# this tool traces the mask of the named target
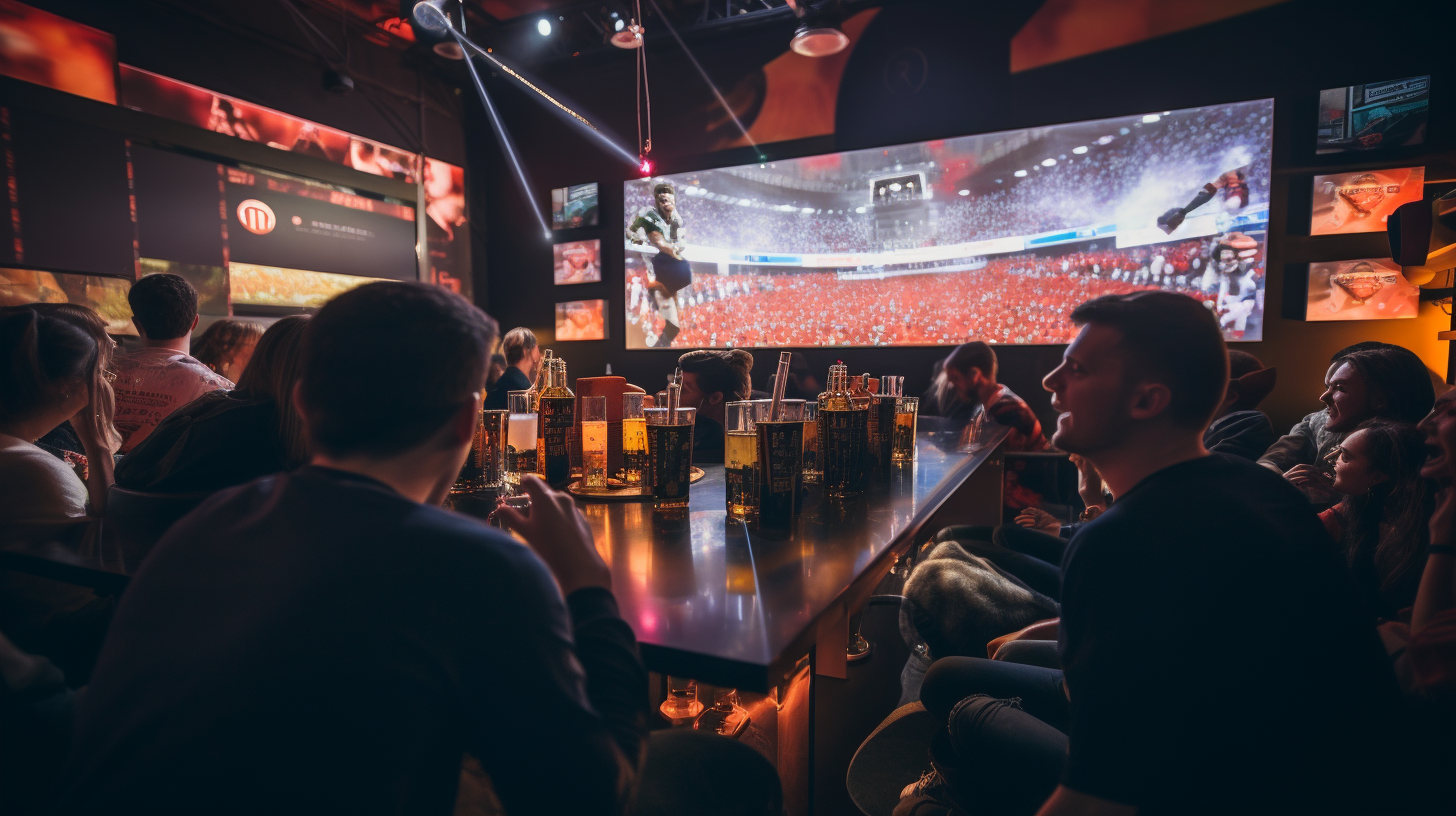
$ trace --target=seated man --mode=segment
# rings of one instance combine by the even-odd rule
[[[724,459],[726,402],[750,399],[752,393],[750,375],[753,362],[752,354],[740,349],[722,351],[712,350],[693,351],[680,356],[678,364],[684,374],[680,406],[697,408],[693,442],[693,463],[722,463]]]
[[[932,665],[921,692],[926,708],[949,724],[933,741],[934,772],[907,790],[899,812],[913,812],[927,796],[950,801],[966,813],[1061,814],[1400,814],[1404,785],[1390,785],[1402,714],[1396,683],[1373,627],[1311,507],[1290,483],[1249,461],[1207,454],[1200,437],[1223,396],[1229,365],[1222,337],[1212,312],[1185,295],[1153,291],[1102,297],[1079,306],[1071,317],[1082,329],[1045,383],[1060,414],[1053,444],[1086,457],[1106,481],[1117,501],[1073,536],[1063,562],[1059,648],[1061,671],[972,658],[951,658]]]
[[[388,282],[359,287],[330,301],[308,325],[297,392],[312,464],[219,493],[171,528],[126,591],[76,721],[74,747],[62,785],[65,813],[452,813],[464,751],[478,759],[508,812],[619,813],[625,805],[644,742],[648,687],[632,631],[617,613],[608,568],[597,554],[587,523],[568,498],[528,476],[529,512],[501,511],[529,547],[479,521],[438,508],[469,450],[496,325],[490,318],[448,290],[423,284]]]
[[[198,294],[186,280],[175,274],[163,273],[146,276],[132,286],[128,299],[143,348],[114,360],[115,424],[123,439],[119,452],[127,453],[147,437],[156,426],[174,410],[211,391],[233,389],[233,384],[190,355],[191,333],[198,323]]]
[[[1039,420],[1026,402],[1004,385],[997,383],[998,365],[996,354],[989,344],[979,341],[974,341],[956,347],[944,362],[944,373],[969,412],[964,418],[969,418],[979,406],[988,418],[1012,429],[1005,443],[1005,451],[1040,451],[1048,448]]]
[[[487,395],[484,405],[486,410],[508,410],[508,392],[530,389],[536,378],[542,359],[542,353],[534,333],[523,327],[518,327],[507,332],[502,342],[506,368]]]
[[[1282,474],[1300,464],[1313,464],[1323,461],[1343,437],[1343,434],[1327,432],[1324,427],[1328,420],[1328,413],[1324,408],[1305,416],[1288,433],[1275,440],[1257,461],[1260,465]],[[1323,382],[1328,381],[1348,355],[1354,352],[1379,348],[1391,348],[1390,344],[1373,341],[1364,341],[1339,350],[1332,357]]]

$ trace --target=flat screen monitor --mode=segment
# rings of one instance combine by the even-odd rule
[[[555,341],[601,340],[606,338],[605,300],[596,299],[565,302],[555,304]]]
[[[1316,149],[1320,154],[1379,150],[1383,148],[1423,144],[1429,111],[1430,75],[1328,89],[1320,91]]]
[[[554,284],[559,285],[601,282],[601,239],[591,239],[556,244],[553,246]]]
[[[1311,216],[1311,235],[1321,235],[1386,231],[1388,218],[1402,204],[1423,199],[1424,167],[1412,167],[1314,176]]]
[[[572,229],[580,227],[593,227],[599,225],[598,204],[598,183],[586,183],[551,190],[552,224],[553,229]]]
[[[1414,318],[1418,313],[1420,288],[1404,279],[1401,267],[1388,258],[1310,264],[1305,319],[1309,321],[1345,321]]]
[[[627,348],[890,346],[952,345],[975,339],[996,343],[1053,344],[1068,342],[1076,332],[1067,316],[1077,304],[1103,294],[1155,289],[1187,293],[1214,310],[1228,340],[1258,340],[1262,336],[1274,101],[1262,100],[986,134],[647,178],[624,185]]]

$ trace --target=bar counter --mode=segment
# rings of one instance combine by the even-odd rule
[[[579,502],[596,535],[598,549],[612,567],[614,591],[623,614],[638,636],[645,662],[654,671],[762,693],[783,682],[822,639],[830,641],[816,659],[818,673],[841,677],[849,616],[860,609],[899,555],[934,532],[927,522],[974,474],[985,489],[970,491],[962,499],[984,505],[984,523],[996,523],[1000,502],[1000,444],[1007,431],[997,427],[974,454],[955,451],[959,433],[923,429],[917,437],[917,460],[853,499],[825,498],[817,487],[810,490],[801,514],[782,530],[731,518],[726,514],[724,468],[720,465],[704,466],[705,477],[691,486],[688,513],[677,519],[654,513],[650,502]]]

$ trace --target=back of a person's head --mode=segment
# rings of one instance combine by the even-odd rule
[[[1346,357],[1355,352],[1389,348],[1398,348],[1398,346],[1378,341],[1362,341],[1343,348],[1335,352],[1331,359],[1332,364]]]
[[[688,352],[680,356],[678,363],[684,373],[692,373],[696,376],[699,390],[705,394],[721,392],[726,401],[750,399],[752,390],[750,373],[753,363],[752,355],[741,349],[727,350],[699,350]]]
[[[103,353],[96,337],[88,328],[84,315],[44,304],[0,308],[0,396],[0,423],[8,425],[37,417],[63,398],[63,389],[87,389],[95,375]],[[83,306],[72,309],[88,311]]]
[[[537,339],[532,331],[523,327],[516,327],[507,332],[502,342],[502,348],[506,365],[515,365],[527,356],[538,344]]]
[[[1230,349],[1228,353],[1230,371],[1228,388],[1230,394],[1236,397],[1228,410],[1232,412],[1255,410],[1265,397],[1274,390],[1277,374],[1274,368],[1265,368],[1262,362],[1252,354],[1243,351]]]
[[[1423,362],[1413,352],[1398,346],[1385,347],[1352,352],[1339,361],[1350,367],[1362,378],[1368,390],[1368,399],[1375,417],[1410,423],[1417,423],[1431,410],[1435,396],[1430,376]]]
[[[985,377],[994,380],[998,373],[998,359],[992,347],[983,341],[972,341],[956,347],[945,360],[945,365],[966,374],[970,368],[979,369]]]
[[[1229,359],[1223,337],[1213,313],[1198,301],[1186,295],[1159,291],[1145,291],[1128,294],[1106,295],[1084,303],[1072,311],[1071,320],[1077,326],[1093,324],[1117,330],[1122,336],[1118,347],[1130,382],[1160,382],[1171,391],[1166,416],[1181,427],[1204,429],[1223,400],[1229,377]]]
[[[361,455],[385,458],[416,448],[440,431],[455,412],[483,388],[489,354],[499,331],[494,320],[459,296],[439,287],[422,283],[380,282],[361,286],[332,299],[309,322],[303,340],[301,397],[312,451],[333,456]]]
[[[237,382],[237,390],[253,397],[267,399],[274,403],[278,430],[291,467],[300,464],[306,459],[306,442],[301,421],[294,406],[293,387],[301,375],[303,337],[310,320],[307,316],[296,315],[282,318],[267,329],[259,340],[253,355]]]
[[[230,318],[225,318],[213,322],[197,339],[191,346],[191,356],[217,373],[221,374],[228,361],[240,350],[249,344],[258,342],[264,331],[264,327],[257,322]]]
[[[133,321],[147,339],[162,341],[176,339],[190,332],[198,313],[198,293],[183,277],[168,273],[160,273],[146,276],[132,286],[127,299],[133,312]]]

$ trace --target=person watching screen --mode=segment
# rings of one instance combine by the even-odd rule
[[[1430,409],[1434,401],[1434,390],[1425,366],[1414,353],[1398,346],[1355,351],[1341,358],[1331,369],[1321,401],[1325,405],[1323,431],[1332,437],[1331,449],[1364,421],[1377,418],[1413,424],[1421,419]],[[1312,502],[1327,506],[1341,498],[1332,486],[1330,455],[1329,450],[1319,462],[1297,464],[1284,472],[1286,478],[1296,483]]]
[[[959,345],[945,360],[943,369],[949,383],[971,414],[980,409],[990,419],[1011,429],[1005,443],[1005,451],[1035,451],[1046,450],[1048,446],[1038,419],[1026,402],[1004,385],[997,383],[998,361],[995,353],[989,344],[979,341]]]
[[[184,494],[209,493],[269,474],[294,469],[307,461],[306,445],[292,393],[300,374],[302,337],[310,318],[300,315],[281,318],[266,330],[233,391],[212,391],[174,411],[118,464],[115,477],[120,488],[146,492]]]
[[[1267,368],[1254,356],[1243,351],[1229,350],[1230,378],[1224,398],[1203,436],[1203,445],[1212,453],[1222,453],[1253,461],[1259,458],[1275,440],[1275,434],[1268,417],[1256,407],[1275,387],[1277,373],[1275,368]]]
[[[1141,292],[1092,299],[1071,312],[1078,333],[1044,383],[1059,414],[1052,444],[1088,459],[1116,498],[1107,510],[1075,532],[1063,560],[1058,648],[1061,670],[964,657],[946,658],[931,665],[921,690],[925,708],[950,726],[931,745],[936,771],[905,791],[905,798],[939,796],[964,812],[1063,814],[1395,813],[1405,792],[1389,784],[1403,704],[1375,628],[1310,505],[1287,481],[1246,460],[1208,454],[1200,438],[1224,398],[1229,362],[1217,319],[1200,301],[1175,293]],[[1258,637],[1272,621],[1298,632],[1298,637]]]
[[[107,336],[105,323],[92,309],[70,304],[36,304],[0,309],[0,395],[0,504],[0,538],[19,534],[31,525],[44,525],[104,514],[108,489],[113,480],[113,454],[120,441],[112,421],[114,402],[109,380],[114,342]],[[85,481],[64,461],[33,444],[48,431],[69,420],[85,451],[87,475]]]
[[[484,406],[486,410],[506,410],[508,406],[508,395],[510,391],[528,390],[535,381],[543,357],[536,337],[529,329],[518,327],[507,332],[502,342],[502,349],[506,366],[504,372],[488,392]]]
[[[77,706],[72,753],[60,787],[59,813],[196,813],[201,802],[212,813],[452,813],[464,752],[478,759],[506,812],[539,812],[545,790],[553,813],[622,813],[640,766],[648,712],[648,683],[632,631],[618,614],[609,572],[573,499],[528,476],[522,481],[530,509],[497,511],[524,544],[480,521],[439,508],[471,448],[496,322],[461,297],[424,283],[377,282],[342,293],[321,308],[304,331],[300,381],[293,388],[312,458],[307,466],[221,492],[176,523],[152,551],[122,598],[86,695]]]
[[[697,409],[693,440],[693,463],[722,463],[724,458],[726,411],[726,402],[751,399],[752,390],[750,374],[753,362],[752,354],[740,349],[723,351],[703,350],[688,352],[680,357],[678,363],[684,374],[679,406]]]
[[[127,453],[146,438],[157,425],[175,409],[210,391],[231,389],[234,384],[190,355],[191,333],[198,321],[198,293],[185,279],[175,274],[161,273],[144,277],[133,285],[128,295],[135,325],[143,347],[115,361],[116,426],[122,435],[121,453]]]
[[[1350,570],[1363,594],[1368,598],[1373,615],[1391,620],[1414,602],[1427,541],[1427,521],[1434,507],[1434,484],[1420,477],[1420,469],[1426,458],[1425,437],[1414,425],[1369,419],[1336,446],[1331,489],[1342,496],[1338,504],[1319,514],[1332,538],[1340,544]],[[1298,487],[1302,480],[1290,479]]]
[[[265,327],[257,322],[225,318],[214,322],[198,337],[191,350],[192,356],[213,371],[231,382],[236,382],[250,360]]]

